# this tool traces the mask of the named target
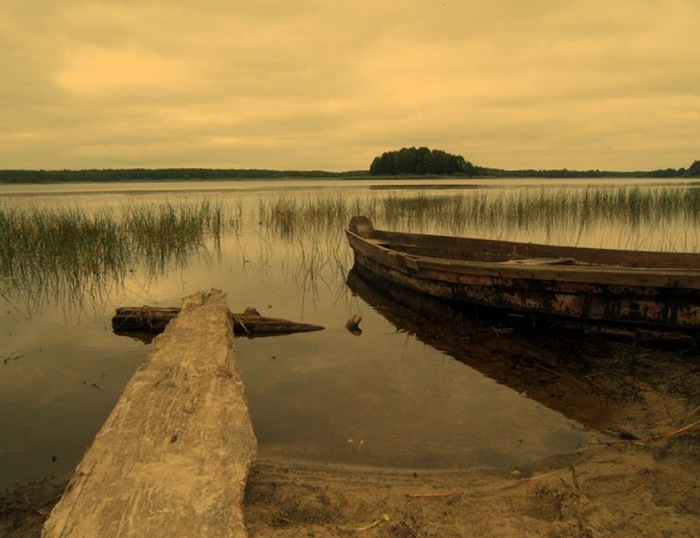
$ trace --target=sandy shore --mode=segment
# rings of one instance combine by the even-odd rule
[[[609,353],[600,353],[585,377],[574,378],[561,369],[540,397],[563,408],[572,406],[582,379],[596,379],[587,390],[594,401],[578,410],[582,418],[603,399],[607,401],[606,413],[590,413],[588,422],[597,440],[576,454],[548,459],[519,470],[470,469],[457,472],[428,472],[324,469],[260,464],[250,478],[246,499],[245,514],[250,537],[364,536],[369,537],[584,537],[700,537],[700,357],[696,352],[651,350],[628,345],[605,346]]]
[[[639,443],[629,442],[593,446],[574,456],[554,459],[534,465],[528,472],[515,474],[480,470],[443,473],[328,469],[260,464],[251,476],[246,494],[245,514],[249,537],[365,536],[370,537],[456,537],[491,536],[514,537],[687,537],[700,535],[700,445],[697,435],[680,435],[664,441]],[[29,488],[9,502],[5,497],[1,512],[0,535],[8,537],[38,537],[45,517],[60,493],[60,485],[45,484],[43,488]]]
[[[700,534],[700,482],[698,478],[700,455],[696,439],[678,437],[657,445],[625,443],[595,446],[573,457],[542,462],[525,474],[512,475],[473,470],[456,473],[393,473],[349,472],[294,468],[260,467],[252,478],[247,495],[246,516],[250,536],[300,537],[323,536],[461,537],[486,536],[513,537],[629,537],[696,536]]]
[[[542,352],[536,368],[539,382],[546,390],[538,395],[539,400],[585,421],[598,441],[573,454],[541,461],[523,469],[472,469],[450,472],[355,469],[257,463],[249,479],[244,504],[246,523],[250,537],[314,537],[333,536],[442,537],[479,536],[522,537],[680,537],[700,535],[700,352],[696,349],[657,351],[630,345],[606,345],[596,349],[594,365],[586,364],[584,376],[547,362],[547,351]],[[41,524],[60,494],[61,484],[47,480],[4,495],[0,504],[0,536],[29,538],[40,535]],[[600,412],[600,401],[605,402],[605,412]],[[548,378],[543,376],[549,370],[556,371]],[[579,400],[581,409],[571,407]],[[526,378],[524,370],[516,374]]]

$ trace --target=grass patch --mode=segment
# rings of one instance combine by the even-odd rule
[[[260,243],[259,256],[269,259],[272,253],[282,248],[287,270],[293,265],[294,280],[302,290],[324,284],[323,275],[330,272],[342,279],[352,261],[343,233],[352,215],[367,215],[377,226],[398,230],[584,246],[698,252],[700,244],[700,189],[694,186],[638,187],[589,186],[585,187],[523,187],[456,190],[449,192],[433,190],[350,192],[340,190],[263,195],[252,201],[194,202],[138,204],[92,211],[67,206],[45,209],[32,206],[18,207],[0,204],[0,298],[29,305],[47,298],[73,302],[100,295],[122,284],[132,269],[145,270],[152,279],[175,267],[185,268],[193,254],[218,248],[223,237],[233,234],[240,237],[239,252],[255,251],[254,238]]]
[[[446,194],[425,190],[403,193],[345,196],[339,194],[295,195],[281,195],[277,198],[261,199],[258,203],[256,218],[275,237],[290,240],[300,237],[319,236],[330,231],[341,232],[353,215],[367,215],[378,226],[404,230],[575,245],[584,244],[595,247],[642,248],[661,250],[698,251],[698,226],[700,222],[700,189],[693,187],[587,187],[519,187],[508,189],[477,189]]]
[[[119,210],[103,210],[91,213],[77,207],[45,209],[0,206],[0,275],[3,295],[22,298],[26,308],[47,296],[79,301],[86,295],[94,296],[123,281],[128,272],[137,266],[146,267],[151,275],[164,271],[172,262],[185,263],[189,254],[202,248],[207,237],[219,239],[225,228],[224,214],[220,207],[205,201],[200,203],[175,205],[170,203],[156,205],[123,207]]]

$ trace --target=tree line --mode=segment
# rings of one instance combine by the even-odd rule
[[[694,161],[690,167],[676,169],[670,168],[647,171],[604,171],[599,170],[539,169],[509,170],[476,166],[461,156],[449,154],[444,151],[422,147],[418,148],[412,147],[393,151],[385,152],[380,156],[375,157],[370,166],[369,175],[393,176],[398,175],[456,175],[472,177],[476,176],[484,178],[616,178],[629,177],[652,178],[677,178],[700,177],[700,161]]]
[[[0,183],[36,183],[69,182],[153,181],[248,179],[317,178],[367,176],[367,171],[331,172],[318,170],[312,171],[307,171],[255,169],[219,169],[197,168],[170,168],[156,169],[133,168],[127,169],[45,170],[0,170]]]
[[[593,170],[584,171],[563,169],[549,170],[536,169],[518,170],[508,170],[475,166],[461,156],[453,155],[440,150],[423,148],[404,148],[398,151],[386,152],[374,159],[369,171],[369,175],[395,176],[400,174],[411,175],[445,175],[452,174],[471,177],[494,178],[608,178],[622,177],[679,178],[700,177],[700,160],[696,160],[687,168],[624,172]],[[356,178],[367,177],[368,171],[362,170],[342,172],[251,169],[168,168],[158,169],[133,168],[125,169],[49,170],[0,170],[0,183],[42,183],[77,182],[211,180],[307,178]]]
[[[648,178],[689,178],[700,177],[700,161],[695,160],[689,168],[682,167],[678,169],[669,168],[646,171],[623,171],[585,170],[554,169],[550,170],[535,169],[517,170],[507,170],[495,168],[484,168],[478,167],[478,176],[486,178],[490,177],[497,178],[623,178],[627,177]]]

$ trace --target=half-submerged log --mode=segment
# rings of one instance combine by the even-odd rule
[[[163,332],[168,323],[178,315],[181,309],[177,307],[159,307],[144,306],[140,307],[121,307],[116,309],[116,314],[112,319],[113,330],[116,334],[125,335],[136,333],[153,335]],[[240,336],[269,336],[323,330],[321,326],[262,316],[254,308],[248,308],[244,313],[230,313],[234,334]]]
[[[229,312],[223,292],[213,289],[209,296],[199,294],[186,298],[181,313],[157,340],[149,357],[134,374],[74,474],[63,497],[53,510],[43,529],[43,538],[122,537],[126,538],[217,537],[246,537],[242,504],[248,473],[255,459],[256,443],[243,386],[236,360]]]

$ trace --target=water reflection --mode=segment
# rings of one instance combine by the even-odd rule
[[[590,375],[605,351],[605,342],[599,335],[593,336],[579,330],[564,331],[560,325],[550,331],[544,323],[536,328],[526,319],[519,321],[498,317],[492,312],[474,309],[459,310],[440,301],[401,288],[383,285],[381,291],[364,280],[352,269],[347,278],[347,286],[400,332],[408,334],[505,386],[562,414],[572,420],[594,428],[600,427],[611,410],[611,397],[595,383],[595,377]]]
[[[70,473],[148,348],[137,341],[112,335],[110,321],[116,307],[131,305],[179,306],[181,297],[214,287],[227,291],[232,310],[254,306],[267,315],[326,325],[324,332],[236,342],[259,443],[261,457],[374,465],[449,467],[496,464],[509,465],[575,448],[588,437],[578,423],[591,424],[599,410],[596,388],[575,370],[584,347],[559,335],[550,342],[531,342],[515,351],[513,334],[498,334],[490,327],[448,332],[438,325],[431,333],[400,324],[412,316],[386,320],[375,299],[353,295],[344,283],[353,259],[342,233],[351,215],[363,212],[379,225],[409,231],[439,232],[456,227],[460,233],[497,238],[618,246],[620,242],[698,251],[697,220],[646,221],[634,230],[617,219],[594,222],[572,237],[565,210],[557,224],[538,229],[526,210],[512,213],[521,218],[486,226],[487,221],[461,220],[449,216],[456,202],[446,198],[462,198],[462,208],[516,198],[527,190],[522,181],[487,181],[465,190],[449,180],[447,189],[369,190],[371,182],[228,182],[114,185],[0,186],[0,207],[40,209],[40,214],[78,206],[87,216],[122,213],[123,208],[198,207],[208,200],[216,200],[224,230],[215,238],[206,223],[203,235],[174,235],[163,231],[143,232],[143,241],[157,241],[153,248],[126,241],[126,261],[116,263],[114,272],[89,262],[92,242],[85,241],[83,250],[73,248],[75,237],[66,236],[62,271],[31,250],[47,243],[30,244],[25,259],[13,258],[13,273],[4,264],[0,278],[0,488],[7,481]],[[351,314],[362,314],[362,336],[352,336],[344,326]],[[459,346],[458,361],[445,355],[444,342],[452,337]],[[5,247],[17,241],[3,227],[15,219],[0,222],[0,236]],[[569,393],[591,401],[589,406],[569,404]],[[109,253],[109,223],[104,223],[104,253]],[[36,261],[31,271],[15,271],[31,257]],[[550,386],[549,396],[537,389],[538,383]],[[648,190],[668,187],[648,184]],[[587,185],[575,184],[581,194]],[[546,182],[557,189],[566,185]],[[87,257],[71,258],[78,251]]]
[[[156,278],[172,268],[185,267],[192,256],[203,251],[205,239],[213,238],[213,247],[217,246],[224,227],[222,209],[205,200],[198,203],[191,203],[127,206],[90,211],[73,205],[40,208],[35,206],[0,205],[0,276],[0,294],[17,309],[22,308],[30,314],[48,301],[81,306],[95,303],[114,289],[121,287],[129,275],[138,267],[146,270],[148,278]]]
[[[371,184],[361,189],[337,182],[315,190],[308,185],[286,185],[278,191],[254,182],[235,182],[204,185],[177,184],[179,199],[164,185],[133,185],[134,191],[100,186],[104,194],[90,197],[76,190],[73,197],[30,196],[1,185],[0,192],[10,190],[12,203],[0,202],[0,293],[14,308],[28,310],[38,309],[47,301],[88,305],[122,287],[135,270],[143,271],[147,279],[156,280],[173,269],[187,269],[193,256],[219,257],[222,239],[257,233],[256,252],[246,252],[248,261],[263,265],[279,242],[297,258],[288,262],[297,281],[310,285],[328,264],[344,270],[347,263],[342,230],[352,216],[362,214],[371,218],[377,226],[404,231],[439,233],[552,244],[656,250],[697,251],[700,244],[700,189],[687,183],[677,185],[598,183],[561,186],[548,182],[502,186],[493,181],[482,184],[437,183],[429,186],[391,184],[392,189],[370,190]],[[254,244],[247,240],[240,248],[249,249]]]
[[[279,341],[237,341],[238,353],[262,460],[300,460],[308,462],[437,469],[489,466],[517,467],[554,454],[574,452],[587,442],[588,434],[579,424],[469,367],[446,356],[443,351],[425,343],[401,326],[389,325],[383,311],[379,312],[364,294],[349,297],[350,307],[343,310],[362,314],[362,333],[359,337],[346,330],[346,318],[336,307],[319,338],[297,335]]]

